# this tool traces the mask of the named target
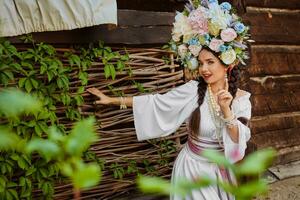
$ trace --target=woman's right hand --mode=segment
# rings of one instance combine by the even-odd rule
[[[95,104],[104,104],[106,105],[111,103],[111,97],[109,97],[104,94],[99,90],[96,88],[88,88],[87,91],[92,94],[100,98],[100,100],[95,101]]]

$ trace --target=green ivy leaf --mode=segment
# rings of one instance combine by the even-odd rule
[[[110,69],[110,73],[111,75],[113,80],[115,80],[116,74],[116,72],[114,66],[115,65],[109,64]]]
[[[36,89],[38,89],[39,85],[38,81],[32,78],[29,80],[31,80],[32,86]]]
[[[104,74],[106,79],[108,79],[111,74],[110,69],[110,67],[108,63],[106,66],[105,64],[104,70]]]
[[[32,84],[30,80],[31,79],[26,79],[25,84],[25,88],[28,93],[30,93],[32,89]]]
[[[20,78],[18,84],[20,88],[23,88],[25,84],[25,82],[27,78]]]
[[[88,82],[88,73],[81,71],[80,70],[78,78],[81,80],[82,85],[86,85]]]
[[[119,60],[117,62],[117,70],[122,71],[124,70],[125,66],[124,62],[123,62]]]
[[[9,80],[14,80],[14,76],[12,72],[13,71],[9,71],[7,70],[2,72],[7,76]]]

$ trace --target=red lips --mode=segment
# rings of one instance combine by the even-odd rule
[[[207,75],[209,74],[204,74],[202,75],[204,79],[207,79],[211,77],[212,75],[211,74]]]

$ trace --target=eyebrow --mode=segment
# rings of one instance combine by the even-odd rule
[[[209,59],[205,59],[204,61],[208,61],[212,60],[213,61],[215,59],[211,58],[207,58]],[[203,62],[201,60],[198,61]]]

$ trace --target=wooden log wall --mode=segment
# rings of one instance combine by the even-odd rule
[[[278,150],[278,158],[276,163],[286,163],[300,159],[300,137],[299,133],[300,129],[300,69],[299,61],[300,57],[300,2],[296,0],[281,1],[277,0],[244,0],[246,11],[243,18],[251,23],[251,31],[253,38],[256,42],[252,47],[252,62],[248,71],[249,75],[248,88],[252,95],[253,112],[252,125],[252,141],[256,144],[258,148],[273,147]]]
[[[272,147],[278,149],[278,158],[276,163],[282,164],[300,159],[300,63],[300,4],[299,0],[238,0],[233,2],[238,6],[244,20],[251,24],[252,39],[256,41],[251,47],[252,61],[246,73],[246,81],[242,88],[252,92],[253,117],[251,121],[252,135],[251,141],[259,148]],[[47,33],[35,33],[34,38],[38,41],[49,42],[59,47],[69,44],[94,42],[102,39],[107,45],[122,46],[149,47],[158,49],[163,44],[169,41],[175,10],[180,10],[184,7],[182,1],[155,1],[151,2],[146,0],[118,0],[118,18],[119,22],[118,26],[104,25],[69,31],[63,31]],[[136,149],[148,147],[145,143],[139,144],[133,135],[134,131],[131,126],[122,134],[129,135],[125,139],[130,139],[133,145],[132,154],[138,153]],[[110,125],[104,122],[107,133],[111,138],[104,138],[102,143],[109,146],[109,139],[120,140],[121,147],[123,139],[117,136],[118,130],[110,130]],[[115,119],[121,120],[125,116],[132,121],[132,115],[129,111],[115,111]],[[159,83],[160,92],[166,92],[173,84]],[[126,188],[132,187],[133,183],[125,182],[119,188],[115,188],[115,192],[122,191]],[[107,151],[94,147],[99,156],[108,155]],[[63,197],[66,192],[63,186],[57,197]],[[94,82],[93,86],[101,87],[106,83]],[[112,190],[108,185],[103,185],[103,191]],[[122,152],[120,147],[120,151],[113,156],[126,156]],[[17,44],[21,41],[15,37],[10,40]],[[147,65],[143,68],[151,69],[151,66]],[[157,76],[156,80],[160,79],[164,76]],[[95,189],[95,193],[101,191],[101,189]],[[184,132],[184,128],[178,131]],[[100,197],[94,195],[89,197]],[[68,191],[69,196],[72,191]],[[115,146],[110,148],[119,148]]]

